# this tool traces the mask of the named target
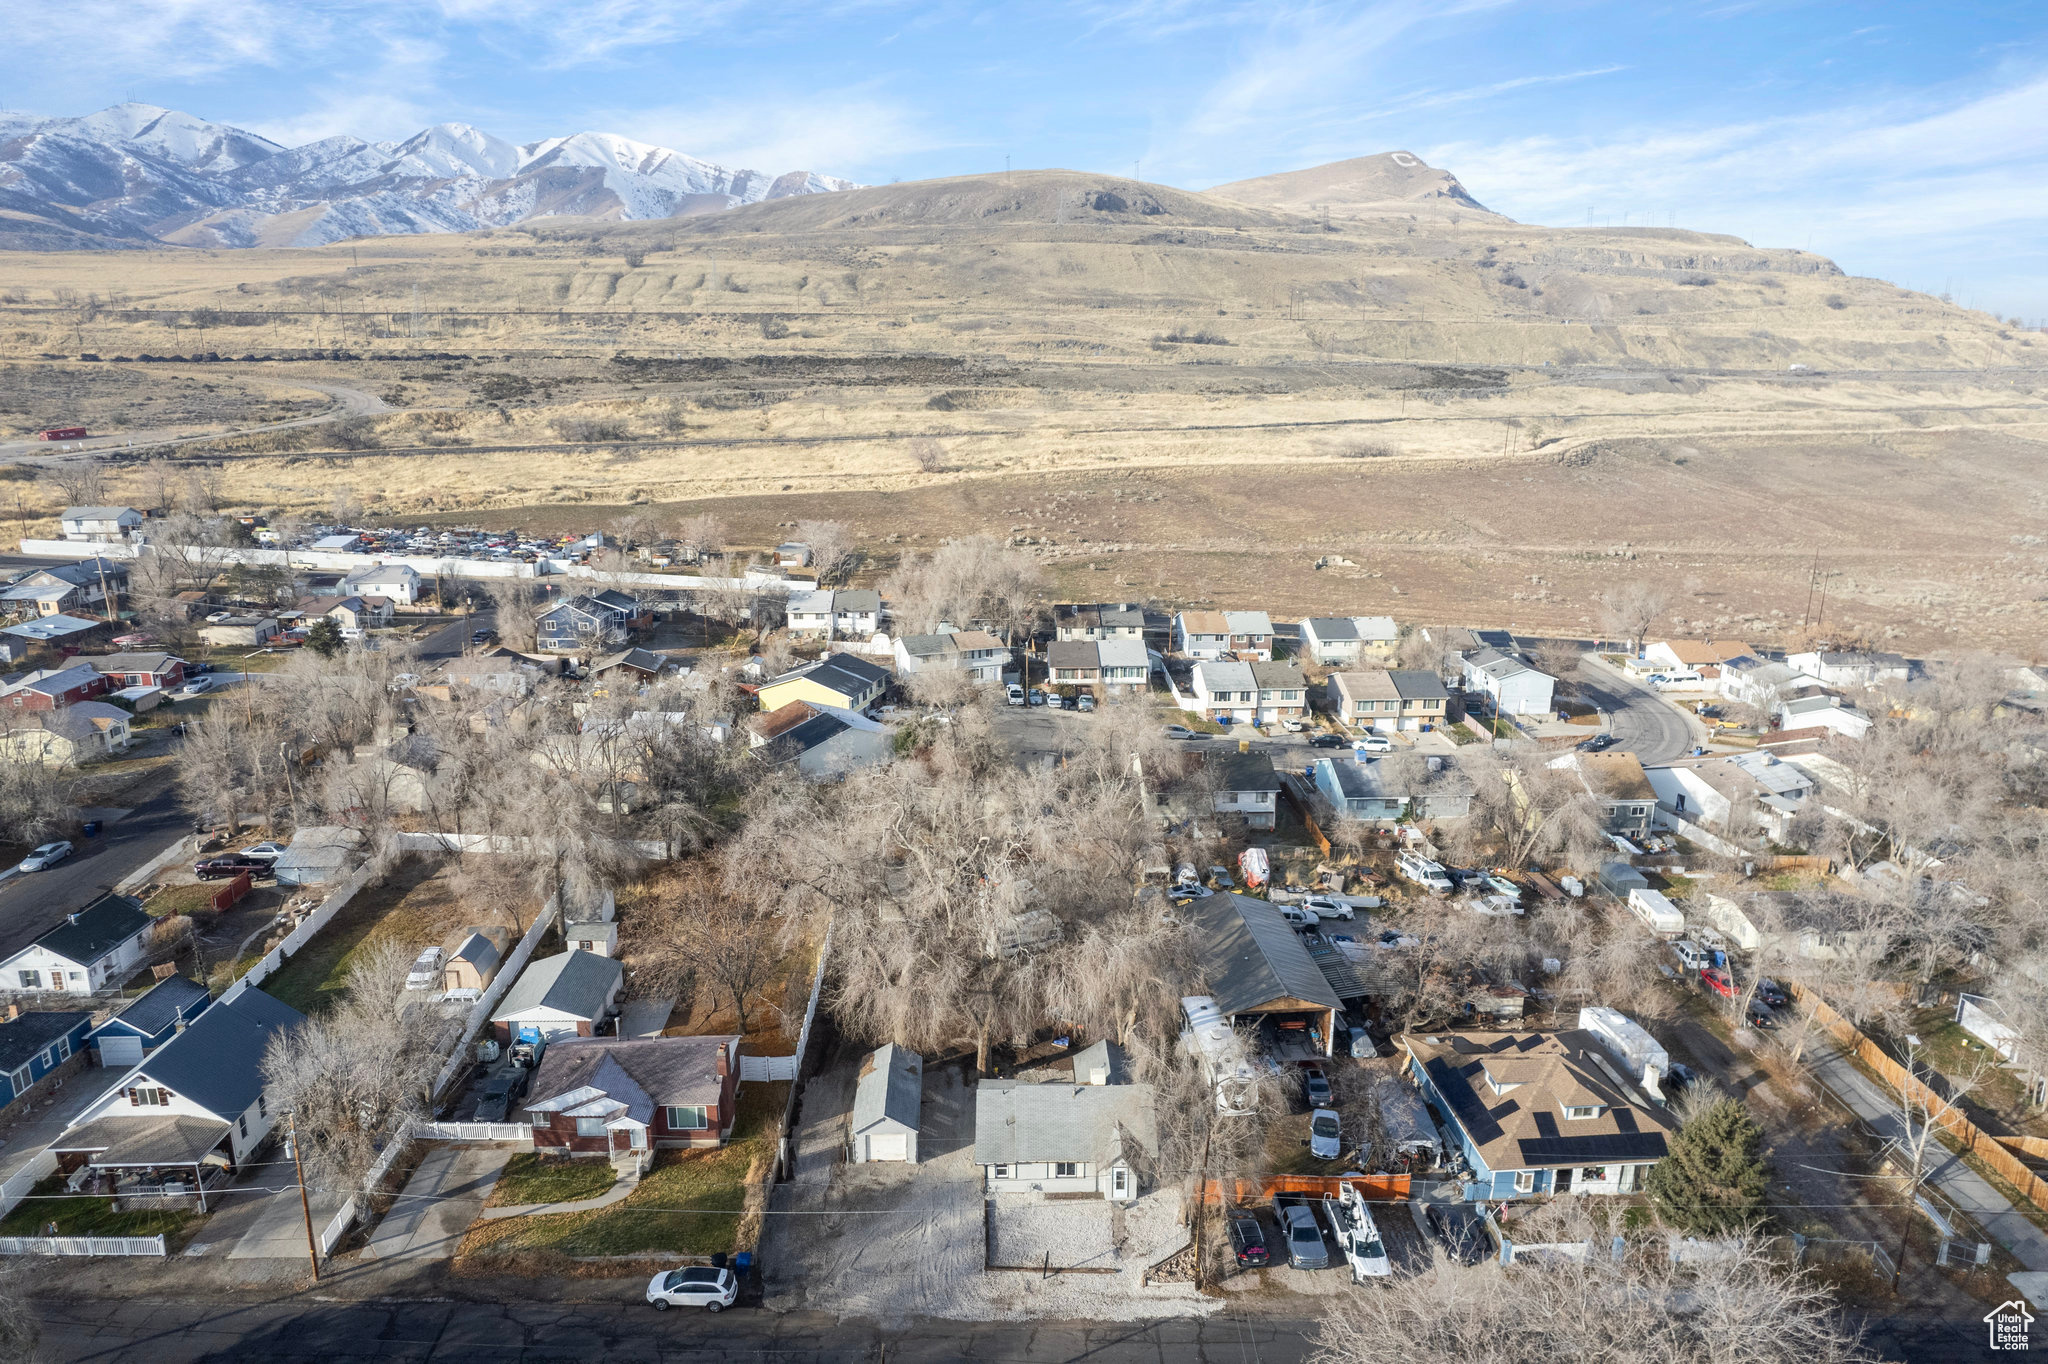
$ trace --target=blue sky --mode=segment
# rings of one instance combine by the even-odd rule
[[[1337,5],[1221,0],[1050,0],[1008,5],[832,0],[13,0],[0,5],[0,106],[80,114],[127,97],[162,104],[294,142],[341,132],[390,139],[442,120],[469,121],[516,142],[595,128],[774,173],[803,167],[874,182],[1049,164],[1128,174],[1191,188],[1383,150],[1407,149],[1456,172],[1483,203],[1527,222],[1664,221],[1829,254],[1845,267],[2004,312],[2048,318],[2048,6],[2034,3],[1849,4],[1770,0],[1464,0]]]

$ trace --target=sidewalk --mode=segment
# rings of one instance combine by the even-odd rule
[[[604,1194],[594,1198],[561,1202],[504,1206],[485,1209],[480,1214],[481,1220],[492,1220],[531,1215],[548,1215],[579,1212],[599,1209],[622,1201],[634,1191],[640,1180],[640,1171],[637,1165],[623,1170],[613,1187]]]
[[[2048,1236],[1984,1179],[1944,1146],[1936,1147],[1941,1161],[1928,1181],[1958,1209],[1975,1220],[2030,1271],[2048,1271]],[[1899,1138],[1904,1128],[1894,1097],[1869,1079],[1832,1045],[1812,1053],[1811,1067],[1827,1087],[1884,1138]]]

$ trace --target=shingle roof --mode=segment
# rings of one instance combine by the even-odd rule
[[[138,672],[156,673],[166,671],[174,664],[181,661],[176,655],[166,652],[127,652],[78,658],[77,662],[91,667],[102,674]]]
[[[833,593],[831,609],[836,613],[873,613],[881,610],[881,600],[878,592],[871,589],[848,589]]]
[[[887,671],[865,660],[846,654],[834,653],[814,662],[784,673],[763,684],[763,688],[805,677],[851,699],[864,696],[876,687],[887,685],[890,675]]]
[[[1156,1154],[1158,1144],[1154,1093],[1150,1085],[1081,1085],[990,1079],[976,1086],[974,1162],[982,1165],[1077,1161],[1099,1165],[1133,1145],[1144,1155]]]
[[[1271,758],[1264,753],[1244,753],[1228,750],[1211,750],[1208,757],[1217,779],[1218,789],[1227,791],[1278,792],[1282,787]]]
[[[1489,647],[1476,650],[1465,659],[1473,668],[1484,673],[1498,681],[1535,671],[1520,659],[1496,649]]]
[[[1439,698],[1448,700],[1448,691],[1436,672],[1424,670],[1391,670],[1389,675],[1401,698],[1407,700]]]
[[[98,670],[83,664],[75,664],[64,668],[40,670],[27,674],[14,684],[0,691],[0,695],[29,690],[44,695],[56,696],[78,687],[98,682],[102,675]]]
[[[635,647],[608,656],[592,663],[589,670],[594,674],[624,666],[645,673],[658,673],[670,662],[667,658],[643,648]]]
[[[104,1166],[140,1166],[185,1165],[197,1163],[220,1142],[231,1126],[227,1121],[184,1116],[168,1117],[141,1117],[115,1114],[66,1130],[49,1148],[57,1152],[91,1152],[93,1164]]]
[[[1331,679],[1350,700],[1399,700],[1400,693],[1393,681],[1391,673],[1383,669],[1371,669],[1359,671],[1336,673]]]
[[[1231,634],[1249,636],[1270,636],[1273,632],[1272,622],[1268,613],[1264,611],[1223,611],[1223,616]]]
[[[1097,642],[1081,640],[1077,641],[1054,641],[1048,644],[1046,656],[1048,669],[1059,669],[1095,670],[1101,666]]]
[[[622,981],[622,969],[618,961],[587,952],[570,951],[532,963],[519,978],[492,1017],[493,1022],[509,1021],[537,1009],[547,1009],[573,1017],[594,1020],[602,1016],[609,993]]]
[[[919,1130],[922,1087],[922,1061],[918,1053],[887,1043],[863,1059],[858,1076],[852,1110],[852,1132],[856,1134],[885,1119],[894,1121],[914,1131]]]
[[[1595,1034],[1577,1029],[1551,1033],[1468,1033],[1426,1038],[1410,1034],[1401,1038],[1491,1170],[1658,1160],[1665,1154],[1670,1120],[1655,1104],[1638,1105],[1598,1064],[1606,1052]],[[1565,1105],[1600,1107],[1595,1118],[1565,1119]],[[1496,1094],[1488,1077],[1511,1088]]]
[[[141,515],[134,508],[115,506],[85,506],[65,508],[59,520],[117,520],[122,514]]]
[[[0,1025],[0,1071],[11,1071],[29,1062],[33,1057],[93,1015],[88,1011],[39,1011],[25,1013]]]
[[[214,1005],[145,1060],[139,1068],[141,1074],[221,1118],[232,1120],[250,1108],[263,1088],[262,1059],[273,1036],[306,1022],[302,1014],[256,988],[249,988]]]
[[[1352,618],[1308,618],[1302,624],[1319,641],[1325,643],[1351,641],[1361,639]]]
[[[1231,632],[1225,612],[1212,610],[1182,611],[1178,617],[1183,635],[1226,635]]]
[[[501,954],[497,944],[480,932],[472,932],[455,950],[449,957],[449,962],[464,961],[472,965],[481,977],[489,978],[499,961]]]
[[[1239,662],[1205,661],[1196,665],[1194,672],[1201,679],[1203,689],[1212,695],[1218,692],[1249,692],[1257,689],[1257,681],[1251,664]]]
[[[130,1004],[112,1019],[95,1030],[96,1035],[112,1023],[124,1024],[145,1036],[152,1036],[172,1026],[190,1005],[199,1000],[211,998],[205,986],[184,977],[175,975],[166,978]]]
[[[790,615],[803,614],[822,615],[831,613],[833,609],[833,594],[823,589],[789,593],[786,609]]]
[[[651,1106],[717,1104],[722,1090],[717,1069],[719,1053],[738,1039],[728,1036],[564,1039],[548,1046],[534,1077],[525,1109],[570,1112],[578,1105],[561,1103],[585,1088],[618,1099],[643,1123],[651,1119]],[[645,1103],[650,1111],[635,1111]]]
[[[1228,1016],[1263,1007],[1276,999],[1290,998],[1335,1009],[1339,1002],[1293,929],[1269,903],[1226,891],[1196,902],[1193,913],[1198,959],[1220,1012]]]
[[[35,939],[35,945],[67,960],[87,966],[150,926],[151,919],[138,900],[114,894],[106,894]]]
[[[1291,661],[1255,661],[1248,664],[1257,685],[1264,690],[1305,688],[1306,680],[1298,664]]]

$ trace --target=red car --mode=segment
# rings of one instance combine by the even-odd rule
[[[1736,995],[1736,987],[1730,974],[1721,968],[1707,967],[1701,969],[1700,978],[1706,988],[1723,997],[1732,1000]]]

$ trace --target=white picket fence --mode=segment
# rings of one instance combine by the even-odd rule
[[[366,1193],[359,1191],[348,1200],[323,1229],[320,1235],[320,1251],[323,1256],[330,1254],[358,1217],[366,1203]],[[410,1146],[410,1133],[407,1129],[394,1135],[368,1173],[362,1186],[366,1190],[374,1190],[379,1186],[397,1159]]]
[[[13,1210],[39,1182],[55,1172],[58,1162],[54,1153],[44,1150],[36,1155],[20,1170],[0,1184],[0,1218]]]
[[[740,1078],[744,1082],[790,1081],[796,1079],[799,1058],[795,1056],[762,1056],[742,1055],[740,1059]]]
[[[518,1123],[456,1122],[421,1122],[413,1125],[410,1131],[411,1138],[463,1143],[530,1142],[534,1131],[528,1124]]]
[[[325,900],[320,907],[307,916],[284,940],[223,993],[221,1003],[230,1002],[244,990],[258,986],[325,927],[370,881],[374,874],[372,867],[364,867]]]
[[[0,1255],[95,1256],[109,1257],[126,1256],[145,1256],[164,1257],[166,1253],[165,1237],[159,1235],[151,1237],[0,1237]]]

